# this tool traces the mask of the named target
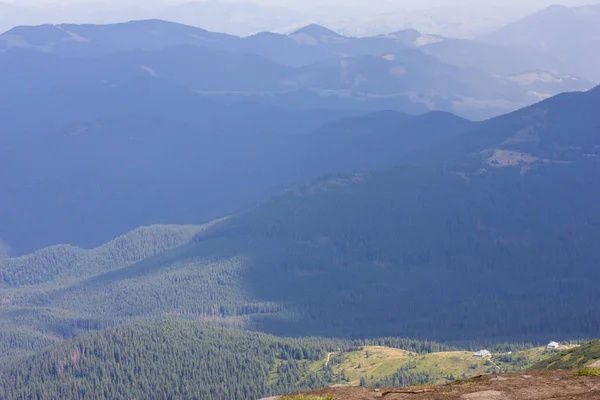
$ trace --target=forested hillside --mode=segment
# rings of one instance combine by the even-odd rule
[[[217,328],[186,321],[170,321],[156,324],[132,325],[81,337],[51,350],[39,354],[0,375],[0,399],[46,398],[93,399],[129,399],[134,398],[155,399],[178,398],[212,400],[225,399],[256,399],[265,395],[318,387],[325,384],[307,370],[307,364],[325,357],[326,352],[342,347],[345,343],[330,341],[281,339],[270,336]]]
[[[597,399],[600,355],[600,338],[600,87],[597,83],[600,5],[574,7],[552,6],[475,40],[446,37],[434,33],[462,27],[443,26],[455,12],[483,27],[518,11],[501,9],[490,21],[478,17],[490,4],[370,15],[368,0],[354,0],[347,4],[288,4],[328,25],[335,22],[372,32],[372,24],[383,24],[377,36],[351,37],[314,23],[286,27],[281,7],[215,0],[164,7],[160,2],[96,0],[58,7],[37,4],[40,20],[66,17],[61,25],[14,26],[0,37],[0,400],[121,399],[256,400],[315,389],[316,400],[396,396],[490,400],[576,396]],[[278,24],[283,30],[240,37],[157,19],[100,25],[69,23],[84,11],[89,19],[111,21],[129,15],[151,18],[190,14],[185,20],[245,25]],[[422,387],[383,393],[383,387],[417,385]],[[418,33],[413,24],[433,27],[429,34]],[[402,18],[394,33],[384,32]]]
[[[167,250],[186,244],[198,233],[205,229],[209,228],[211,224],[201,226],[167,225],[159,225],[139,228],[117,238],[112,241],[92,250],[86,250],[68,245],[61,245],[43,249],[33,254],[17,258],[11,258],[0,261],[0,287],[18,287],[43,283],[59,279],[68,280],[76,279],[85,276],[91,276],[129,266],[138,262],[155,256]]]
[[[599,330],[597,309],[593,306],[599,256],[594,243],[600,232],[598,161],[599,142],[597,108],[600,103],[600,88],[586,93],[562,95],[532,107],[485,123],[479,129],[411,158],[417,165],[364,174],[326,178],[281,196],[227,222],[211,237],[199,236],[200,246],[208,246],[211,240],[237,240],[236,251],[248,254],[247,272],[253,291],[265,300],[282,301],[292,305],[302,316],[299,321],[265,320],[265,329],[281,333],[302,332],[334,335],[407,333],[411,336],[450,339],[493,337],[542,337],[546,332],[564,336],[597,335]],[[307,293],[328,293],[327,302]]]
[[[52,399],[64,398],[75,399],[128,399],[135,398],[154,399],[177,398],[210,400],[225,399],[239,400],[256,399],[271,394],[279,394],[347,382],[344,373],[332,370],[329,360],[332,354],[341,354],[374,344],[400,347],[413,354],[422,354],[449,349],[439,343],[389,338],[370,341],[347,341],[312,338],[296,339],[280,338],[263,334],[229,329],[188,320],[166,320],[152,323],[133,324],[86,335],[39,353],[14,365],[0,370],[0,398],[8,400],[29,398]]]
[[[149,323],[134,323],[79,337],[0,369],[0,399],[44,398],[95,399],[167,398],[255,400],[264,396],[324,387],[334,384],[361,386],[380,386],[441,383],[497,370],[520,371],[542,356],[545,349],[520,344],[499,346],[493,360],[472,358],[472,351],[461,351],[439,343],[395,338],[385,338],[353,341],[316,338],[291,339],[232,329],[190,320],[168,319]],[[506,353],[509,348],[515,353]]]
[[[426,147],[469,129],[474,123],[445,113],[410,116],[395,112],[362,116],[363,126],[357,130],[348,122],[343,132],[337,127],[353,112],[330,110],[291,111],[275,107],[248,104],[224,105],[216,103],[188,90],[158,81],[143,80],[114,89],[79,90],[62,92],[61,100],[50,101],[44,97],[29,99],[0,111],[7,133],[0,138],[0,189],[4,194],[0,212],[0,235],[18,255],[49,245],[67,243],[86,248],[95,247],[122,233],[143,225],[162,223],[201,224],[240,210],[279,192],[332,171],[348,171],[391,165],[408,152]],[[44,110],[34,120],[18,110],[34,101]],[[373,124],[373,129],[364,129],[365,124]]]
[[[467,121],[437,113],[433,123],[409,122],[391,123],[382,129],[377,117],[365,116],[367,131],[328,135],[328,123],[390,110],[416,114],[444,110],[476,121],[507,112],[561,92],[590,89],[593,83],[573,75],[542,54],[472,42],[425,36],[411,29],[367,38],[346,37],[315,24],[285,35],[267,32],[242,38],[160,20],[149,20],[107,25],[81,25],[71,24],[18,27],[0,35],[0,130],[0,190],[4,195],[0,208],[0,257],[23,255],[48,246],[66,243],[90,249],[139,226],[157,224],[199,224],[240,211],[259,201],[326,174],[396,165],[404,154],[469,129]],[[411,140],[390,140],[391,136],[411,133]]]
[[[599,316],[595,305],[599,255],[595,242],[600,229],[598,152],[600,148],[597,112],[600,89],[589,92],[566,94],[512,114],[483,123],[467,134],[439,138],[445,143],[409,156],[406,166],[347,175],[331,175],[273,198],[198,233],[192,242],[136,264],[99,274],[45,284],[4,290],[0,316],[10,332],[35,332],[36,337],[67,338],[87,329],[98,329],[133,319],[175,315],[217,320],[234,326],[255,328],[272,333],[345,337],[409,336],[414,338],[456,341],[542,341],[600,335]],[[372,122],[362,119],[331,125],[328,131],[341,136],[359,134]],[[394,129],[377,129],[381,139],[393,133]],[[393,114],[382,114],[374,120],[399,119]],[[442,113],[431,116],[449,121]],[[30,281],[45,282],[43,275]],[[20,344],[25,351],[29,342]]]

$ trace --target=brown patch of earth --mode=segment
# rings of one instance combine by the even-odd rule
[[[382,388],[378,389],[357,387],[341,387],[318,390],[306,393],[310,396],[323,396],[330,395],[337,400],[371,400],[375,399],[396,400],[512,400],[600,400],[600,377],[575,377],[571,371],[532,371],[525,375],[521,373],[483,376],[476,377],[465,381],[458,381],[442,386],[424,386],[405,388]]]

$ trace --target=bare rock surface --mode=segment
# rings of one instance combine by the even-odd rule
[[[378,389],[358,387],[338,387],[319,390],[305,393],[310,396],[323,396],[330,395],[337,400],[372,400],[376,399],[395,400],[511,400],[600,400],[600,377],[582,377],[576,376],[570,371],[528,371],[527,376],[522,373],[482,376],[463,381],[457,381],[450,384],[438,386],[424,386],[405,388],[382,388]]]
[[[589,365],[588,368],[600,368],[600,360],[598,361],[597,361]]]

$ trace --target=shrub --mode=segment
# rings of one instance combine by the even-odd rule
[[[600,376],[600,368],[583,368],[576,370],[574,373],[575,376],[592,376],[596,377]]]

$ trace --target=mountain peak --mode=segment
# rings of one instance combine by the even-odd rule
[[[325,27],[317,24],[310,24],[291,33],[290,36],[302,34],[312,36],[322,36],[337,37],[341,37],[343,36]]]

